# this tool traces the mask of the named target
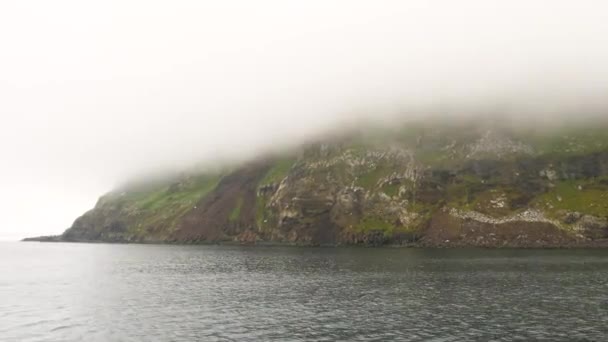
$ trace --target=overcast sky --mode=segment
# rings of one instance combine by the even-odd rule
[[[419,108],[435,105],[460,105],[472,107],[482,103],[506,103],[512,112],[551,113],[604,105],[602,95],[608,94],[608,6],[605,1],[516,0],[334,1],[244,0],[186,1],[1,0],[0,5],[0,185],[0,239],[18,239],[26,236],[61,233],[77,216],[93,206],[98,196],[135,174],[149,170],[180,167],[196,161],[211,162],[219,158],[248,157],[264,149],[297,142],[307,136],[361,117],[386,119],[398,109],[416,116]]]

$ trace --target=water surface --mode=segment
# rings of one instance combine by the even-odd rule
[[[443,250],[421,249],[308,248],[137,245],[33,243],[0,243],[0,341],[356,341],[476,341],[559,340],[608,341],[608,250]]]

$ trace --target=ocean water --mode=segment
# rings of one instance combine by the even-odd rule
[[[608,250],[494,250],[472,249],[449,250],[431,249],[311,248],[82,244],[0,242],[0,341],[409,341],[604,341],[608,340]]]

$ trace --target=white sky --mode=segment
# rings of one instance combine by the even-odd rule
[[[77,216],[93,206],[98,196],[132,175],[146,171],[181,166],[198,161],[251,156],[262,149],[295,143],[309,135],[360,117],[386,119],[391,111],[437,105],[507,104],[513,112],[552,113],[568,110],[584,112],[586,107],[603,106],[608,88],[608,4],[601,0],[519,0],[333,1],[246,0],[185,1],[1,0],[0,5],[0,185],[0,239],[17,239],[27,236],[61,233]]]

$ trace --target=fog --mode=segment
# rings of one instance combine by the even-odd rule
[[[0,2],[0,167],[1,210],[0,239],[18,239],[26,236],[61,233],[79,215],[93,206],[99,195],[134,175],[153,170],[177,169],[196,163],[206,165],[249,157],[273,149],[296,144],[322,132],[369,121],[384,123],[441,112],[446,115],[497,115],[553,122],[569,118],[583,121],[587,115],[602,115],[608,88],[608,5],[603,1],[494,1],[490,0],[428,1],[250,1],[66,1],[7,0]]]

